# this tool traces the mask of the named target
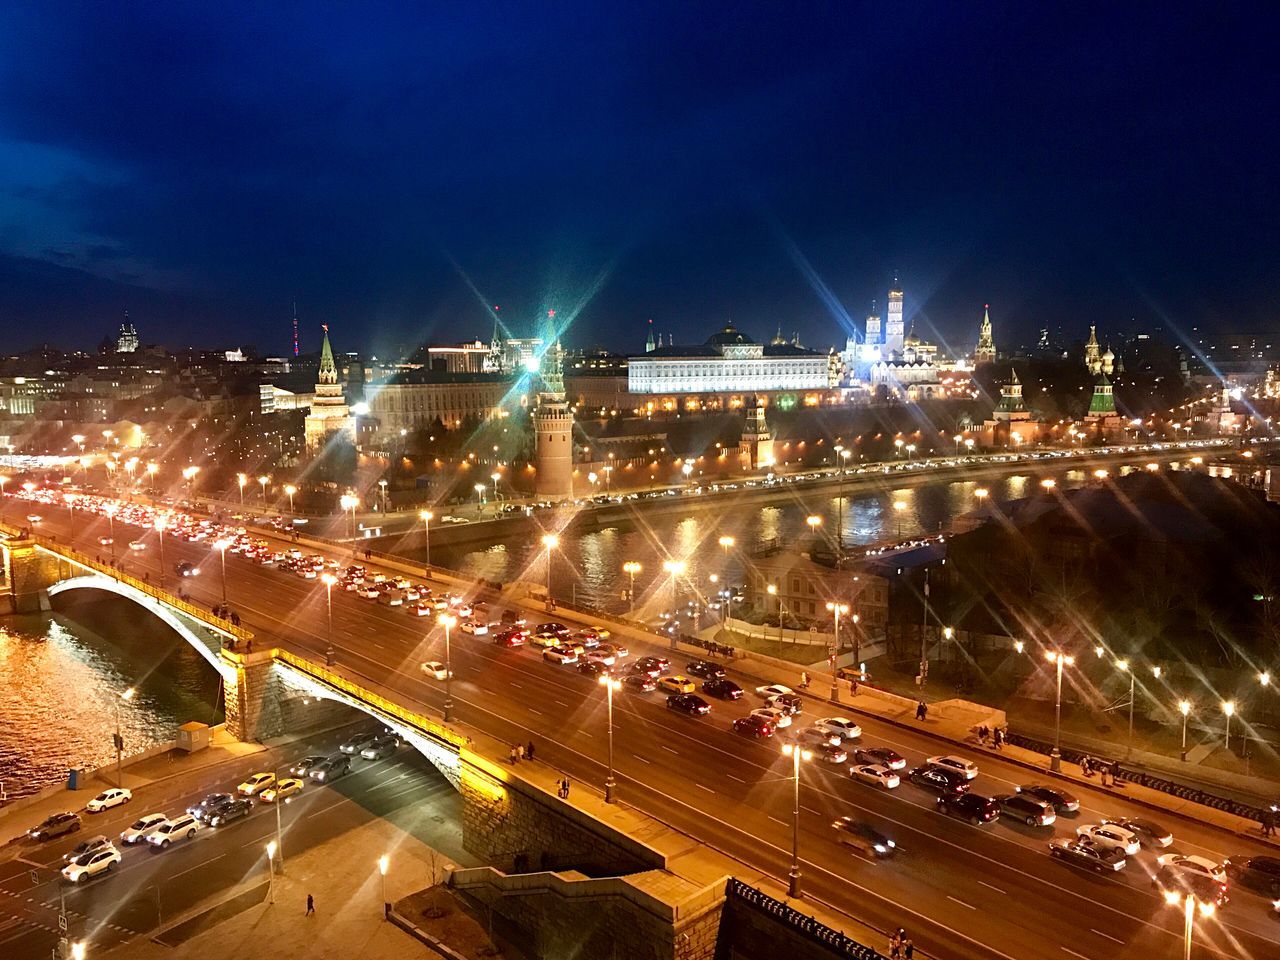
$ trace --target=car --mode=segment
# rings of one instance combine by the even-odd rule
[[[821,743],[810,748],[814,758],[826,763],[840,765],[848,761],[848,754],[842,746],[830,743]]]
[[[100,813],[119,805],[127,804],[132,798],[132,792],[126,788],[109,788],[93,798],[86,803],[86,812],[91,813]]]
[[[407,577],[399,576],[392,581],[395,588],[399,590],[406,590],[410,588],[411,582]]]
[[[731,723],[731,728],[734,733],[757,739],[765,739],[774,736],[774,726],[767,721],[758,717],[749,716],[736,719]]]
[[[544,660],[562,665],[572,665],[577,663],[579,659],[578,652],[573,648],[561,645],[555,645],[547,648],[543,650],[542,656]]]
[[[355,736],[340,744],[339,749],[341,753],[352,755],[358,754],[362,748],[378,736],[378,733],[366,733]]]
[[[253,801],[246,797],[233,799],[213,809],[210,814],[207,821],[210,826],[216,828],[248,815],[253,810]]]
[[[295,777],[304,778],[308,776],[311,769],[326,760],[326,756],[314,755],[303,758],[289,768],[289,772]]]
[[[961,757],[952,755],[936,756],[927,758],[926,763],[932,766],[962,774],[966,780],[973,780],[978,774],[977,765],[971,761]]]
[[[1208,875],[1167,866],[1158,867],[1152,879],[1153,886],[1164,895],[1172,894],[1182,898],[1188,894],[1205,903],[1212,903],[1219,908],[1230,902],[1228,882],[1219,881]]]
[[[666,658],[658,656],[645,656],[634,662],[632,666],[632,671],[646,673],[656,679],[670,667],[670,662]]]
[[[603,651],[609,651],[617,660],[629,657],[629,649],[623,644],[616,642],[601,643],[598,648]]]
[[[1248,857],[1231,857],[1224,861],[1223,868],[1229,880],[1255,890],[1272,899],[1280,898],[1280,858],[1266,855]]]
[[[429,604],[420,602],[407,604],[405,608],[410,615],[421,617],[432,616],[435,612],[434,607]]]
[[[875,764],[856,764],[849,767],[849,776],[858,781],[887,789],[893,789],[899,786],[900,780],[898,774],[886,766]]]
[[[120,841],[126,845],[133,845],[143,841],[146,834],[168,818],[165,814],[157,812],[142,816],[135,821],[119,835]]]
[[[1087,839],[1074,838],[1058,838],[1049,842],[1048,847],[1050,856],[1071,864],[1102,872],[1116,872],[1124,868],[1127,862],[1124,854],[1116,849],[1098,845]]]
[[[350,773],[350,762],[348,757],[342,754],[338,754],[327,758],[310,769],[308,773],[308,778],[322,783],[330,782]]]
[[[872,747],[855,749],[853,756],[856,762],[862,764],[873,764],[885,766],[892,770],[898,771],[906,768],[906,759],[892,749],[885,747]]]
[[[839,736],[844,740],[856,739],[861,737],[862,731],[859,725],[850,719],[839,717],[830,717],[813,721],[813,726]]]
[[[803,747],[814,749],[824,746],[839,746],[841,741],[839,737],[817,728],[811,726],[803,729],[793,730],[791,735],[797,744]]]
[[[777,694],[768,698],[766,702],[768,706],[783,710],[793,716],[803,714],[803,700],[798,694]]]
[[[42,522],[42,516],[37,514],[28,514],[26,518],[28,522],[34,524]]]
[[[749,716],[754,716],[765,720],[774,726],[775,729],[780,729],[788,727],[792,724],[792,718],[786,712],[770,707],[763,707],[754,709],[750,711]]]
[[[175,571],[181,578],[194,577],[200,575],[200,568],[189,560],[181,560],[175,566]]]
[[[1023,785],[1015,787],[1016,792],[1049,804],[1059,814],[1078,811],[1080,807],[1078,799],[1066,791],[1058,788],[1042,785]]]
[[[878,859],[890,858],[896,850],[896,843],[881,831],[865,821],[861,821],[849,816],[843,816],[832,822],[832,827],[835,832],[837,841],[843,845],[852,847],[868,855]]]
[[[611,630],[603,625],[595,624],[586,629],[588,629],[595,633],[598,639],[603,640],[608,640],[611,636]]]
[[[318,578],[318,571],[313,567],[306,566],[298,568],[295,572],[298,577],[305,579],[313,580]]]
[[[106,846],[81,856],[64,866],[61,872],[63,878],[72,883],[82,883],[100,874],[110,872],[123,858],[115,846],[108,843]]]
[[[1171,845],[1174,838],[1172,832],[1161,825],[1146,818],[1134,817],[1104,818],[1101,823],[1118,825],[1136,834],[1143,845],[1152,847],[1165,848]]]
[[[722,667],[709,661],[703,660],[695,660],[686,663],[686,672],[691,676],[709,680],[724,678],[726,674]]]
[[[208,795],[197,803],[187,808],[186,813],[198,821],[203,822],[214,808],[234,798],[233,794],[220,792]]]
[[[601,641],[597,632],[589,628],[576,631],[571,634],[572,639],[581,645],[586,649],[592,649],[598,647]]]
[[[597,648],[587,650],[585,656],[588,661],[608,667],[613,665],[616,661],[615,657],[610,651]]]
[[[545,648],[550,648],[560,646],[564,643],[564,637],[558,633],[550,632],[534,632],[530,638],[530,641],[533,645]]]
[[[773,696],[789,695],[794,693],[793,689],[781,684],[767,684],[755,688],[755,693],[763,699],[767,700]]]
[[[96,835],[82,841],[64,854],[62,859],[64,863],[71,863],[79,858],[111,845],[110,839],[104,835]]]
[[[142,551],[146,549],[146,543],[139,540],[137,541],[133,541],[128,544],[128,549],[134,551]]]
[[[992,798],[1000,807],[1001,816],[1019,820],[1029,826],[1038,827],[1048,826],[1056,821],[1056,813],[1052,805],[1023,793],[996,794]]]
[[[589,677],[594,678],[612,675],[609,666],[605,663],[588,658],[579,662],[576,668],[577,672]]]
[[[656,680],[646,673],[634,673],[626,675],[622,679],[623,685],[634,692],[640,692],[645,693],[654,691],[657,687]]]
[[[437,680],[443,680],[448,679],[450,673],[443,662],[436,660],[429,660],[422,663],[420,667],[421,671],[427,674]]]
[[[496,645],[508,647],[515,647],[524,645],[528,639],[528,635],[522,630],[517,628],[504,630],[496,634],[493,641]]]
[[[380,604],[394,607],[404,605],[404,598],[402,594],[394,591],[388,591],[382,593],[379,599]]]
[[[942,794],[958,794],[966,792],[969,787],[968,781],[961,775],[941,768],[925,765],[921,765],[910,770],[907,775],[907,779],[914,784]]]
[[[244,796],[254,796],[275,783],[275,774],[268,772],[260,772],[252,775],[237,786],[237,792]]]
[[[710,713],[710,706],[705,700],[693,693],[677,693],[667,697],[666,704],[668,709],[694,716],[706,715]]]
[[[264,803],[287,802],[303,789],[304,784],[303,780],[296,778],[282,778],[273,786],[263,791],[259,798]]]
[[[1135,855],[1140,847],[1140,841],[1136,834],[1122,827],[1111,824],[1084,824],[1077,827],[1076,836],[1089,839],[1099,846],[1119,849],[1127,856]]]
[[[732,701],[740,699],[743,695],[743,690],[738,684],[726,678],[718,678],[705,681],[701,688],[702,692],[722,700]]]
[[[696,683],[689,677],[677,674],[661,677],[658,681],[658,688],[666,692],[675,693],[693,693],[696,689]]]
[[[400,745],[399,738],[393,734],[385,734],[374,739],[361,750],[360,756],[367,760],[380,760],[392,755]]]
[[[553,634],[562,637],[567,637],[570,632],[570,628],[562,623],[556,622],[547,622],[538,625],[533,632],[536,634]]]
[[[463,633],[474,635],[487,635],[489,632],[489,625],[485,622],[478,622],[474,620],[466,620],[461,623],[460,628]]]
[[[377,600],[381,597],[382,593],[376,586],[363,586],[356,591],[358,596],[365,599]]]
[[[182,814],[175,818],[167,820],[159,825],[146,835],[146,840],[149,845],[163,849],[167,849],[172,843],[185,839],[192,839],[202,825],[191,814]]]
[[[99,545],[105,546],[109,546],[113,544],[113,538],[106,536],[100,536],[98,540]]]
[[[944,794],[938,797],[936,803],[938,810],[943,813],[964,818],[975,825],[992,822],[1000,817],[1000,807],[994,800],[977,794],[966,792],[961,794]]]

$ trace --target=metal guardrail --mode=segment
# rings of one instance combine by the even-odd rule
[[[468,738],[449,730],[424,715],[412,711],[313,662],[278,648],[275,652],[276,658],[321,684],[342,692],[369,705],[376,710],[419,730],[423,734],[445,744],[454,749],[460,749],[470,743]]]
[[[855,960],[886,960],[878,951],[861,943],[751,886],[732,878],[727,881],[726,897],[737,900],[762,913],[769,915],[805,938],[830,950],[837,955]]]
[[[219,631],[245,641],[252,639],[253,633],[233,624],[228,620],[214,616],[210,611],[181,599],[149,582],[125,573],[118,569],[56,542],[47,540],[23,529],[5,523],[0,525],[0,529],[12,539],[31,540],[40,548],[70,562],[94,571],[132,587],[165,604]]]
[[[1200,788],[1182,784],[1166,778],[1136,770],[1127,769],[1120,763],[1089,752],[1063,746],[1060,752],[1063,760],[1078,764],[1083,757],[1089,756],[1095,764],[1108,763],[1116,780],[1143,786],[1185,800],[1261,823],[1266,812],[1262,807],[1213,794]],[[1010,732],[1004,737],[1008,743],[1046,755],[1050,754],[1053,745],[1032,737]]]

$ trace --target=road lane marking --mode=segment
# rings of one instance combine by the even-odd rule
[[[1106,933],[1096,929],[1097,928],[1091,928],[1091,932],[1092,932],[1099,936],[1120,944],[1124,944],[1125,941]]]
[[[708,792],[714,794],[718,793],[713,789],[701,784],[695,782],[695,786]]]
[[[727,777],[740,783],[744,783],[748,782],[744,780],[731,774],[726,774]]]
[[[1091,960],[1085,955],[1077,952],[1067,947],[1063,946],[1060,948],[1067,953],[1077,957],[1081,958],[1081,960]]]
[[[518,689],[523,689],[522,685],[513,681],[508,681],[509,685],[514,687]]]
[[[567,708],[570,706],[567,702],[559,700],[552,700],[559,705]]]
[[[947,895],[947,899],[951,900],[961,905],[966,907],[971,910],[976,910],[977,908],[969,904],[950,895]]]
[[[661,748],[673,754],[678,755],[678,751],[671,747],[664,744],[660,744]]]
[[[583,730],[579,730],[578,733],[583,736],[590,738],[594,738],[594,735],[588,732]]]
[[[651,765],[651,761],[639,755],[633,755],[636,759],[647,764]]]
[[[531,707],[528,707],[529,712],[539,716],[543,716],[544,714],[536,709]]]
[[[1006,894],[1008,892],[984,881],[979,880],[978,882],[984,886],[997,892],[1002,894]]]
[[[807,806],[802,806],[802,809],[812,814],[820,816],[822,815],[821,811],[811,807]]]
[[[785,826],[787,826],[786,821],[771,815],[767,818]]]

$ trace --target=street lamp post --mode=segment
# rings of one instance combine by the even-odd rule
[[[605,687],[607,695],[607,756],[608,760],[607,775],[605,783],[605,802],[610,803],[615,802],[615,794],[616,784],[614,772],[613,733],[613,692],[621,687],[621,681],[606,674],[601,676],[598,682]]]
[[[378,481],[380,492],[381,504],[381,508],[384,515],[388,512],[388,481],[384,478]]]
[[[642,568],[640,563],[635,561],[626,561],[623,566],[624,571],[629,575],[630,582],[628,595],[629,603],[629,612],[634,612],[635,605],[634,600],[634,583],[636,573],[640,572]]]
[[[274,881],[275,867],[274,858],[277,847],[276,842],[273,840],[266,845],[266,851],[268,856],[269,876],[269,903],[275,904],[274,891]]]
[[[831,699],[837,702],[839,698],[837,676],[837,656],[840,639],[840,616],[849,612],[849,606],[844,603],[829,601],[826,605],[827,610],[832,612],[834,616],[834,628],[835,632],[830,650],[829,657],[831,672]]]
[[[343,495],[340,499],[340,505],[342,510],[349,513],[349,538],[351,542],[352,555],[353,561],[356,556],[355,523],[355,509],[359,504],[358,498],[349,493]]]
[[[548,605],[552,602],[552,551],[559,546],[559,537],[555,534],[544,534],[541,538],[541,543],[545,549],[546,561],[546,592]]]
[[[121,730],[121,704],[129,702],[136,692],[132,686],[121,692],[116,704],[116,728],[114,738],[114,742],[117,758],[117,787],[122,787],[122,760],[123,740]]]
[[[674,614],[677,604],[677,579],[687,571],[687,562],[680,560],[664,560],[662,569],[670,576],[670,608]],[[676,635],[673,631],[670,640],[670,647],[675,650],[678,644]]]
[[[267,511],[267,498],[266,494],[267,490],[267,486],[270,480],[268,476],[263,475],[257,478],[261,488],[262,506],[264,513]]]
[[[1061,771],[1060,737],[1060,730],[1062,691],[1062,685],[1064,666],[1072,666],[1074,662],[1074,657],[1066,655],[1059,651],[1046,652],[1046,658],[1056,666],[1055,734],[1054,743],[1050,756],[1050,769],[1055,772]]]
[[[802,760],[807,761],[812,757],[811,751],[802,749],[798,744],[787,743],[783,747],[784,754],[791,757],[793,762],[793,784],[794,788],[792,854],[792,863],[789,875],[789,896],[796,898],[801,897],[801,870],[798,850],[800,807],[800,766]]]
[[[486,485],[482,483],[478,483],[474,485],[474,489],[477,495],[477,503],[478,513],[483,512],[484,500],[484,495],[487,489]]]
[[[227,549],[230,545],[230,541],[223,539],[215,542],[214,546],[219,552],[221,559],[221,583],[222,601],[225,606],[227,602],[226,559],[226,553]]]
[[[431,510],[423,510],[419,512],[419,516],[422,520],[424,524],[425,546],[425,562],[428,569],[431,565],[430,556],[430,542],[429,525],[434,516]]]
[[[1222,704],[1222,709],[1226,719],[1225,732],[1225,747],[1229,752],[1230,746],[1230,732],[1231,720],[1235,712],[1236,708],[1234,701],[1227,701]]]
[[[149,480],[149,489],[154,496],[154,487],[156,472],[157,474],[159,468],[157,463],[148,463],[146,469]]]
[[[908,505],[903,500],[895,500],[892,505],[896,519],[896,539],[901,541],[902,535],[902,515]]]
[[[843,485],[847,461],[851,456],[851,451],[838,444],[835,448],[837,454],[838,478],[838,493],[837,500],[838,512],[836,542],[837,566],[843,561]]]
[[[389,867],[389,856],[385,854],[379,858],[378,863],[379,870],[381,877],[381,886],[383,905],[383,917],[384,921],[389,918],[390,908],[390,903],[387,899],[386,892],[386,879]]]
[[[782,648],[782,602],[780,598],[778,601],[778,635],[779,655],[781,658]],[[776,584],[770,583],[766,587],[766,591],[768,596],[777,598],[778,594],[778,589]]]
[[[168,521],[166,515],[160,515],[155,518],[154,523],[154,527],[158,534],[160,567],[159,576],[159,583],[161,591],[165,590],[166,575],[165,570],[164,547],[164,536]]]
[[[443,717],[445,723],[452,722],[454,703],[451,690],[452,680],[450,630],[457,622],[456,617],[449,614],[444,614],[436,619],[444,627],[445,639],[445,674],[446,694]]]
[[[244,489],[248,481],[246,474],[242,473],[237,473],[237,482],[239,489],[240,506],[243,511],[244,505]]]
[[[1213,915],[1216,909],[1212,902],[1200,901],[1194,894],[1190,893],[1183,895],[1175,891],[1166,891],[1165,896],[1166,904],[1175,907],[1182,906],[1184,914],[1184,960],[1191,960],[1195,913],[1198,907],[1201,916],[1207,918]]]
[[[289,484],[284,487],[284,491],[289,499],[289,509],[291,516],[294,512],[294,497],[298,489],[295,485]]]
[[[1184,763],[1187,758],[1187,721],[1191,708],[1191,704],[1189,700],[1184,699],[1179,702],[1179,710],[1182,716],[1182,737],[1180,758]]]
[[[320,577],[326,588],[327,622],[327,644],[325,657],[327,666],[333,666],[335,655],[333,644],[332,587],[338,581],[335,575],[326,572]]]
[[[110,557],[114,560],[115,554],[114,531],[114,518],[119,506],[115,503],[108,503],[104,508],[109,520]]]
[[[497,503],[499,499],[498,485],[502,475],[496,472],[490,475],[490,478],[493,484],[493,498],[495,503]]]
[[[1126,749],[1126,760],[1131,757],[1133,742],[1135,693],[1135,674],[1127,660],[1120,660],[1116,662],[1117,669],[1129,673],[1130,678],[1128,724],[1128,735]]]

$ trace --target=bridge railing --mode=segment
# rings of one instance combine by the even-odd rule
[[[757,889],[732,877],[726,884],[726,896],[773,918],[804,938],[829,950],[836,956],[853,960],[886,960],[879,952],[824,924],[813,917],[805,914]]]
[[[138,578],[55,541],[48,541],[27,531],[8,524],[0,524],[0,530],[12,538],[33,540],[39,547],[70,562],[94,571],[128,585],[177,610],[221,632],[245,641],[252,639],[253,633],[222,618],[216,616],[210,611],[179,598],[149,582]]]
[[[346,694],[367,704],[379,712],[402,722],[427,736],[442,742],[455,749],[459,749],[469,744],[468,738],[454,732],[430,719],[424,715],[408,709],[314,662],[300,657],[285,650],[277,649],[275,653],[276,658],[315,681]]]

